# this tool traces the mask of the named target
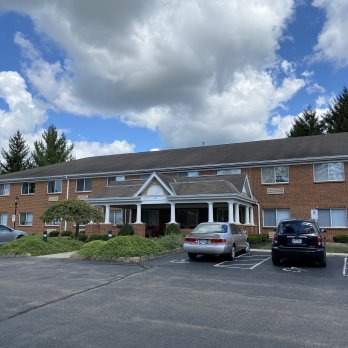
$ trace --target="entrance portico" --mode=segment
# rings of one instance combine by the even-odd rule
[[[135,225],[144,225],[144,235],[146,230],[155,229],[160,233],[164,232],[166,224],[177,223],[183,229],[191,229],[201,222],[207,222],[222,221],[255,227],[253,211],[256,201],[251,192],[247,176],[239,174],[205,178],[173,178],[154,172],[146,181],[136,180],[119,183],[115,183],[87,200],[92,204],[98,206],[104,206],[104,223],[115,225],[125,223],[131,223]]]

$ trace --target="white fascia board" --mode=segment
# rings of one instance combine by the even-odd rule
[[[153,172],[150,176],[136,193],[135,193],[133,197],[138,197],[148,186],[154,178],[158,181],[167,192],[172,196],[174,196],[174,194],[172,190],[163,182],[157,174],[156,172]]]
[[[245,187],[247,192],[247,193],[251,195],[249,197],[253,198],[253,196],[250,185],[248,178],[248,177],[246,174],[245,180],[243,186],[242,192],[243,192]]]
[[[176,203],[186,203],[211,202],[224,202],[228,201],[233,200],[241,202],[247,202],[253,204],[257,202],[257,201],[253,196],[252,198],[241,194],[229,194],[223,195],[219,194],[215,195],[211,194],[212,195],[199,195],[191,196],[193,195],[182,196],[168,197],[169,202]]]

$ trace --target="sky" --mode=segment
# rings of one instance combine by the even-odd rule
[[[41,139],[42,132],[52,124],[74,145],[74,158],[103,155],[260,140],[285,137],[295,119],[309,106],[317,110],[318,115],[323,115],[336,96],[347,86],[348,68],[348,20],[348,0],[85,0],[0,0],[0,148],[7,150],[9,139],[17,130],[21,131],[31,149],[35,141]]]

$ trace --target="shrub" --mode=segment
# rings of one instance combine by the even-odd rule
[[[112,234],[111,238],[109,238],[108,234],[103,234],[101,240],[106,241],[107,241],[112,238],[116,236]]]
[[[91,241],[98,240],[102,240],[103,236],[103,234],[96,233],[94,234],[89,235],[88,240]]]
[[[106,242],[98,240],[87,244],[79,251],[79,255],[83,256],[88,259],[107,260],[111,260],[116,259],[120,257],[129,257],[146,256],[155,255],[161,252],[166,250],[163,246],[157,243],[155,239],[150,239],[138,236],[117,236],[119,237],[113,238]]]
[[[87,242],[88,240],[88,236],[84,233],[86,232],[79,232],[79,236],[78,240],[83,242]],[[75,232],[72,236],[72,238],[76,239],[76,235]]]
[[[120,236],[125,236],[134,235],[134,231],[133,227],[129,224],[126,223],[122,225],[118,234]]]
[[[179,248],[183,246],[184,237],[180,234],[170,234],[160,237],[157,239],[157,243],[164,247],[167,251],[168,250]]]
[[[52,231],[51,230],[48,234],[49,237],[58,237],[60,233],[60,231],[56,230]]]
[[[177,224],[173,223],[169,223],[171,224],[168,224],[165,231],[165,235],[180,234],[181,234],[181,232]]]
[[[333,237],[333,241],[337,243],[348,243],[348,235],[347,235],[341,234],[343,235],[334,235]]]
[[[260,243],[265,242],[268,240],[268,235],[266,234],[249,234],[248,236],[248,240],[250,244],[256,244]]]
[[[61,233],[61,237],[72,237],[73,236],[73,232],[69,231],[62,231]]]

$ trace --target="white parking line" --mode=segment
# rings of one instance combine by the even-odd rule
[[[345,258],[344,263],[343,272],[343,276],[348,276],[348,264],[347,262],[348,258]]]

